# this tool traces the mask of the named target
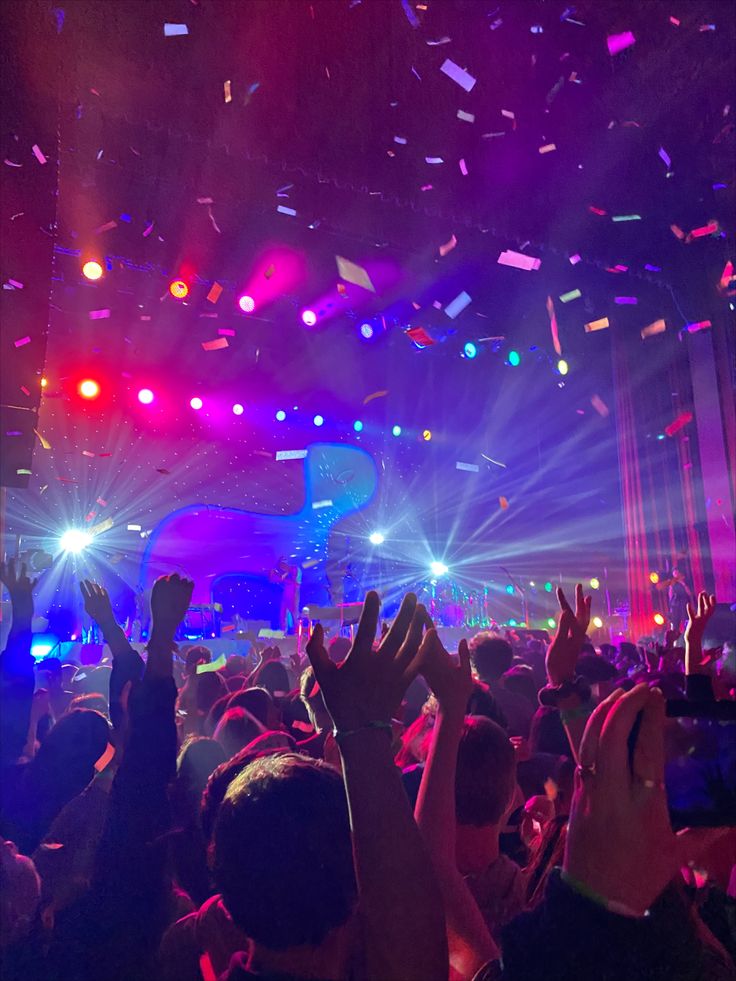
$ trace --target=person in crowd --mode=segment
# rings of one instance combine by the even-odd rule
[[[49,693],[50,708],[54,718],[58,720],[68,708],[73,696],[70,691],[65,690],[63,680],[62,661],[57,657],[51,656],[43,659],[36,668],[37,687],[46,689]]]
[[[503,675],[511,668],[513,660],[513,650],[510,643],[503,638],[489,632],[482,632],[474,636],[469,644],[473,668],[479,679],[488,686],[507,722],[509,735],[527,737],[535,706],[526,698],[517,692],[508,690],[503,684]]]
[[[317,759],[323,759],[326,736],[332,731],[332,721],[327,710],[318,684],[315,677],[314,670],[311,665],[303,671],[300,681],[300,697],[307,710],[314,734],[297,743],[297,748],[299,752]]]
[[[267,689],[254,687],[240,690],[231,695],[227,703],[228,708],[243,707],[253,716],[268,730],[278,730],[281,726],[281,719],[279,710]]]

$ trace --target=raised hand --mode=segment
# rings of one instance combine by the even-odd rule
[[[427,616],[426,610],[411,592],[405,596],[396,619],[375,652],[373,646],[378,624],[380,602],[377,592],[371,591],[366,596],[354,642],[345,660],[339,666],[331,661],[324,646],[324,633],[321,624],[316,625],[306,649],[327,708],[338,731],[354,731],[373,724],[388,725],[416,671],[415,662]]]
[[[594,895],[614,912],[642,916],[664,889],[679,868],[695,857],[710,835],[687,830],[675,836],[670,825],[664,781],[664,734],[665,702],[661,692],[642,683],[625,694],[619,689],[598,705],[588,721],[581,743],[563,870],[575,888]],[[628,741],[640,712],[641,721],[630,765]]]
[[[437,698],[441,713],[464,716],[473,685],[469,650],[467,640],[461,639],[459,646],[459,663],[455,663],[453,659],[441,642],[436,630],[432,627],[426,633],[419,649],[416,665]]]
[[[151,596],[151,608],[153,625],[152,636],[172,641],[176,630],[184,617],[190,604],[194,586],[194,582],[175,573],[168,576],[159,577],[154,584]]]
[[[556,635],[547,652],[546,665],[549,680],[551,685],[559,685],[574,678],[575,665],[582,648],[590,621],[592,596],[584,597],[582,584],[578,583],[576,587],[576,608],[574,613],[561,587],[556,588],[557,597],[561,612]]]
[[[16,630],[23,625],[29,630],[34,611],[32,591],[37,583],[37,579],[32,580],[28,577],[25,563],[21,564],[20,572],[17,576],[15,560],[11,559],[0,563],[0,581],[6,586],[11,599],[13,618],[13,629]]]
[[[695,609],[689,601],[687,605],[688,621],[685,629],[684,636],[686,644],[702,644],[705,628],[709,619],[714,613],[717,603],[715,595],[708,595],[704,590],[698,594],[697,603]]]
[[[90,580],[82,580],[79,584],[83,598],[85,612],[101,626],[114,621],[114,615],[109,595],[105,587]]]

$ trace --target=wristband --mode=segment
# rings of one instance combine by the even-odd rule
[[[636,911],[624,904],[613,900],[609,900],[592,890],[587,885],[572,877],[563,869],[560,875],[561,880],[572,890],[599,906],[614,914],[628,917],[634,919],[643,919],[650,916],[650,910],[645,910],[643,914]]]
[[[539,702],[543,707],[556,707],[560,701],[576,694],[582,702],[588,702],[591,696],[591,688],[584,678],[577,676],[571,680],[566,681],[559,685],[555,686],[549,685],[541,689],[538,696]]]
[[[575,708],[566,710],[560,709],[559,713],[562,724],[566,725],[575,720],[583,718],[588,718],[592,713],[592,708],[593,707],[586,703]]]
[[[368,722],[356,729],[352,730],[339,730],[336,728],[333,729],[333,735],[339,746],[346,738],[364,731],[377,730],[382,730],[388,732],[390,736],[392,732],[392,723],[380,720],[375,720]]]

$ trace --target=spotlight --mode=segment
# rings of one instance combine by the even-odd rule
[[[598,629],[602,628],[603,626],[603,621],[600,617],[596,616],[597,617],[593,617],[592,622],[594,627]]]
[[[191,408],[196,411],[201,410],[203,406],[203,402],[201,398],[197,396],[191,398],[189,403]]]
[[[100,387],[98,383],[91,379],[85,379],[78,385],[78,393],[84,398],[88,400],[94,400],[100,395]]]
[[[513,595],[515,591],[515,587],[511,584],[507,584],[505,588],[506,593],[510,595]]]
[[[318,414],[313,417],[313,424],[318,427],[323,426],[324,422],[324,417]]]
[[[402,428],[398,425],[394,425],[392,428],[392,434],[395,438],[400,436],[402,432]]]
[[[509,352],[508,361],[509,365],[514,366],[514,367],[519,366],[521,359],[520,355],[517,351],[513,350]]]
[[[555,628],[556,624],[556,622],[554,618],[553,617],[549,617],[546,622],[547,622],[547,626],[550,628]]]
[[[245,313],[252,313],[255,309],[255,300],[251,296],[243,294],[238,298],[238,307]]]
[[[593,577],[590,581],[590,585],[591,589],[596,590],[600,588],[600,581],[597,577]]]
[[[438,561],[433,561],[430,566],[431,574],[435,577],[439,577],[443,576],[447,574],[449,570],[447,566],[443,563]]]
[[[569,366],[566,360],[560,359],[557,364],[557,369],[560,375],[567,375],[569,370]]]
[[[544,585],[544,588],[546,592],[551,593],[553,588],[551,582],[547,581]]]
[[[46,388],[48,384],[48,382],[47,378],[43,377],[42,376],[40,383],[40,384],[42,388]]]
[[[283,422],[286,418],[286,412],[283,410],[278,410],[275,415],[276,420],[280,422]]]
[[[508,620],[508,626],[514,627],[517,626],[517,621],[513,618]]]
[[[303,324],[308,327],[312,327],[316,324],[317,320],[317,316],[315,312],[311,309],[307,309],[302,312],[301,317]]]
[[[82,274],[89,280],[94,281],[100,279],[103,274],[103,267],[97,260],[89,260],[84,263],[82,267]]]
[[[374,328],[370,323],[366,322],[360,326],[360,333],[363,338],[367,340],[371,339],[374,335]]]
[[[665,617],[660,613],[655,613],[653,617],[654,623],[659,626],[664,625],[665,621]]]
[[[169,291],[172,296],[177,299],[183,299],[187,297],[189,293],[189,286],[182,280],[175,280],[170,283],[169,287]]]
[[[31,646],[31,653],[36,661],[40,661],[45,658],[60,645],[60,640],[54,634],[46,633],[34,633],[32,637]]]
[[[422,439],[427,442],[432,440],[432,433],[430,429],[425,429],[422,433]]]
[[[154,400],[154,393],[149,388],[144,388],[138,391],[138,401],[145,405],[151,404]]]
[[[75,529],[69,529],[60,536],[59,543],[61,549],[66,552],[75,553],[81,553],[92,541],[92,536],[86,531]]]
[[[353,428],[356,433],[362,432],[364,428],[363,422],[357,419],[353,424]]]
[[[652,584],[655,585],[659,583],[660,579],[659,575],[656,571],[652,571],[649,575],[649,579]]]
[[[244,412],[244,406],[239,403],[235,403],[232,407],[233,414],[237,416],[241,416]]]
[[[384,535],[380,532],[374,532],[370,534],[369,539],[370,543],[376,546],[380,545],[384,543],[385,539]]]
[[[476,358],[478,352],[475,344],[471,342],[467,342],[464,346],[464,356],[468,359],[472,359]]]

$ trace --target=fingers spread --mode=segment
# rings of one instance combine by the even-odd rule
[[[566,598],[563,589],[557,586],[556,593],[559,605],[561,610],[568,610],[572,613],[572,609]]]
[[[417,599],[415,593],[407,593],[404,597],[397,615],[391,627],[381,643],[379,650],[386,658],[393,659],[408,637],[417,606]],[[421,632],[422,624],[420,621],[419,628],[420,632],[419,639],[421,639]]]
[[[423,632],[426,620],[426,608],[421,604],[415,606],[414,612],[411,621],[406,637],[398,652],[396,660],[402,665],[408,665],[416,658],[422,639]]]

